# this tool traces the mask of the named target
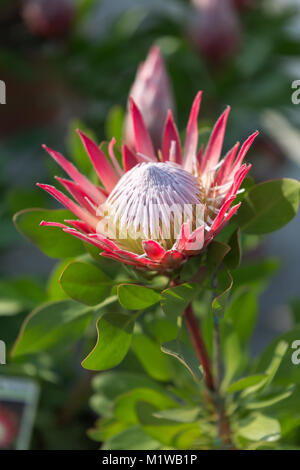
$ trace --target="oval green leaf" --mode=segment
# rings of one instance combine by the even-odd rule
[[[152,289],[138,285],[134,284],[121,284],[118,288],[118,298],[121,305],[125,308],[129,310],[142,310],[151,306],[159,302],[160,297],[158,293]]]
[[[68,210],[62,210],[25,209],[15,214],[13,219],[16,226],[19,231],[49,257],[58,258],[71,258],[83,254],[85,251],[82,242],[66,233],[61,228],[55,227],[44,227],[39,225],[42,220],[64,223],[65,219],[69,219],[74,216]]]
[[[106,313],[98,320],[97,325],[98,338],[95,347],[82,363],[83,367],[90,370],[106,370],[114,367],[121,363],[128,351],[131,343],[132,334],[134,325],[135,315],[127,315],[119,313]]]
[[[171,288],[165,290],[161,293],[160,300],[161,306],[165,314],[171,317],[181,315],[182,313],[193,299],[197,292],[197,285],[194,283],[185,283],[181,285]]]
[[[256,185],[248,192],[236,217],[236,221],[244,232],[251,234],[255,234],[259,235],[269,233],[278,230],[292,220],[297,213],[300,200],[300,182],[293,179],[286,178],[269,181]]]
[[[55,347],[66,346],[76,341],[83,333],[89,325],[94,310],[83,306],[71,300],[63,300],[65,301],[52,302],[39,307],[28,316],[23,325],[19,336],[14,347],[12,355],[15,357],[27,354],[32,354],[50,349]]]
[[[62,287],[66,294],[75,300],[88,305],[96,305],[104,300],[108,296],[113,285],[113,281],[102,271],[94,265],[86,262],[76,261],[69,264],[61,274],[60,281]]]
[[[133,345],[133,349],[136,355],[149,375],[155,379],[161,381],[169,381],[173,376],[174,371],[170,360],[160,349],[159,345],[152,340],[147,336],[143,334],[139,333],[134,336],[132,344]]]

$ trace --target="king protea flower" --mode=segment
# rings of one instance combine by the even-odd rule
[[[161,148],[162,136],[162,132],[169,109],[174,110],[174,104],[173,95],[170,82],[162,55],[158,46],[153,46],[150,50],[146,59],[139,67],[133,84],[131,88],[129,96],[131,96],[140,110],[155,149]],[[129,108],[125,119],[124,132],[124,139],[126,143],[131,149],[135,149],[135,136]],[[127,107],[130,108],[130,100]]]
[[[163,133],[162,149],[156,153],[140,111],[132,98],[130,108],[133,125],[136,151],[132,151],[124,144],[122,148],[122,166],[119,165],[114,153],[115,138],[108,145],[109,160],[98,146],[82,132],[78,131],[83,144],[101,182],[101,187],[93,184],[59,153],[46,147],[47,151],[72,179],[56,178],[74,199],[71,199],[53,186],[42,184],[37,185],[47,191],[67,208],[75,214],[77,220],[66,220],[66,225],[53,222],[42,222],[41,225],[59,226],[66,232],[98,247],[101,255],[133,266],[137,268],[168,272],[180,266],[191,256],[201,253],[236,212],[240,205],[233,203],[243,180],[251,167],[242,162],[257,133],[252,134],[239,149],[239,142],[220,160],[226,124],[230,108],[226,109],[215,124],[206,148],[202,146],[198,150],[198,128],[197,121],[201,98],[199,91],[193,103],[187,127],[185,144],[182,151],[179,135],[173,120],[172,111],[168,113]]]

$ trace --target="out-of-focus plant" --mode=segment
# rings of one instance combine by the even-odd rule
[[[123,147],[122,160],[113,138],[108,146],[108,156],[84,132],[79,134],[93,165],[85,163],[79,141],[72,140],[73,157],[80,169],[85,169],[86,177],[60,154],[47,149],[73,180],[58,177],[58,181],[70,192],[74,201],[48,184],[42,186],[69,209],[46,210],[38,209],[21,211],[14,219],[18,229],[49,256],[62,259],[51,284],[54,290],[58,276],[64,293],[62,299],[42,304],[26,320],[13,350],[13,362],[44,351],[55,351],[79,343],[83,368],[94,371],[116,370],[94,377],[91,406],[101,417],[88,435],[108,449],[269,448],[297,447],[300,416],[295,412],[300,375],[291,358],[290,345],[299,335],[298,325],[273,342],[254,363],[250,358],[249,342],[256,323],[257,297],[278,265],[273,259],[241,264],[243,247],[246,253],[261,237],[282,227],[294,217],[299,207],[300,183],[290,179],[273,180],[255,185],[250,177],[245,178],[248,166],[241,163],[255,135],[248,139],[237,154],[237,144],[220,161],[228,110],[218,119],[209,139],[198,132],[197,118],[200,102],[200,93],[194,103],[188,124],[185,145],[182,153],[179,134],[170,113],[167,119],[160,151],[155,152],[141,113],[133,100],[131,106],[136,150]],[[162,235],[164,226],[157,213],[152,213],[150,205],[162,197],[168,203],[181,198],[192,204],[197,200],[203,209],[200,220],[191,212],[192,235],[182,225],[179,238],[171,247]],[[117,232],[124,226],[131,237],[123,239],[102,233],[104,216],[111,211]],[[121,136],[123,123],[120,113],[112,113],[107,128]],[[131,234],[138,229],[153,234],[158,225],[162,229],[156,238],[134,239]],[[132,200],[132,191],[143,191]],[[50,228],[38,227],[41,220]],[[130,204],[136,205],[136,212],[130,210]],[[188,251],[190,242],[195,250]],[[129,182],[130,175],[137,178]],[[172,226],[175,233],[175,218]]]
[[[72,23],[74,10],[72,4],[72,0],[53,0],[50,2],[46,0],[26,0],[23,2],[22,15],[25,23],[32,34],[43,37],[57,37],[67,35],[70,29]]]
[[[215,65],[219,62],[227,59],[235,53],[240,41],[241,31],[238,16],[230,0],[218,1],[220,0],[193,0],[193,4],[195,8],[189,28],[191,38],[197,50],[206,58]]]

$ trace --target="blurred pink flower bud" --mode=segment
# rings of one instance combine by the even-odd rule
[[[253,0],[231,0],[233,1],[233,5],[237,8],[241,10],[250,7],[253,2]]]
[[[191,0],[195,8],[190,25],[190,29],[189,33],[192,41],[198,51],[211,61],[219,62],[231,56],[236,50],[240,40],[240,28],[239,19],[233,6],[231,0]]]
[[[162,149],[162,135],[168,111],[169,110],[174,110],[174,103],[172,90],[164,61],[161,55],[159,47],[153,46],[150,50],[146,59],[139,67],[133,84],[130,91],[129,96],[133,98],[140,110],[155,149]],[[135,142],[133,124],[129,109],[125,118],[124,132],[124,139],[126,143],[130,148],[135,149]]]
[[[25,0],[23,5],[22,14],[23,19],[27,27],[33,35],[44,37],[55,37],[62,36],[67,34],[71,26],[73,18],[73,9],[72,0]]]

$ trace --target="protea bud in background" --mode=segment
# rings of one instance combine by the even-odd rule
[[[219,62],[229,58],[237,50],[240,40],[241,32],[239,20],[237,13],[230,0],[191,0],[194,7],[192,12],[189,30],[189,35],[195,47],[205,58],[211,62]]]
[[[114,154],[115,138],[111,141],[108,147],[110,161],[92,140],[79,131],[84,146],[102,183],[101,187],[93,184],[59,153],[45,147],[50,154],[72,179],[56,178],[74,199],[73,200],[51,185],[38,184],[76,215],[77,220],[66,220],[64,224],[52,222],[41,222],[42,225],[59,226],[66,232],[98,247],[101,255],[138,268],[164,272],[172,271],[180,266],[191,256],[201,253],[236,212],[241,204],[233,204],[241,184],[250,168],[243,160],[257,133],[250,136],[240,148],[238,143],[220,160],[229,108],[224,111],[213,128],[207,147],[198,149],[198,125],[197,121],[201,98],[200,91],[194,101],[188,122],[185,144],[182,152],[179,136],[170,110],[163,132],[162,152],[156,152],[140,111],[132,98],[130,108],[133,124],[136,152],[131,151],[123,144],[123,164],[121,169]]]
[[[241,10],[245,9],[249,7],[254,3],[253,0],[232,0],[234,6],[239,9]]]
[[[140,110],[148,131],[151,137],[154,146],[156,150],[160,149],[162,144],[162,133],[167,114],[169,109],[174,110],[174,104],[173,95],[170,82],[164,61],[161,55],[159,47],[153,46],[150,50],[146,59],[139,67],[133,84],[130,91],[129,96],[133,98]],[[129,109],[130,104],[128,101],[128,110],[124,127],[124,139],[126,143],[131,149],[135,149],[135,144],[134,131]]]
[[[74,8],[72,0],[25,0],[23,3],[22,12],[22,16],[25,23],[30,32],[34,35],[42,37],[58,37],[66,35],[69,32],[73,19]]]

